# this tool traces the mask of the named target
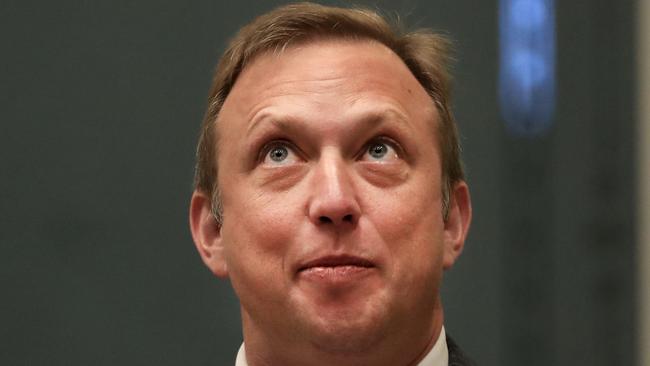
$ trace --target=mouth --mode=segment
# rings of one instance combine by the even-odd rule
[[[325,269],[329,268],[334,269],[338,267],[347,267],[370,268],[375,267],[374,263],[366,259],[360,257],[345,255],[335,255],[331,256],[326,256],[311,260],[299,267],[298,272],[301,272],[321,268]]]
[[[298,268],[297,275],[300,279],[321,286],[340,288],[340,286],[348,286],[359,283],[364,278],[375,273],[376,265],[371,261],[360,257],[345,255],[334,255],[321,257],[307,262]]]

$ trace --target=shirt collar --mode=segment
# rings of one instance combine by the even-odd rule
[[[426,356],[419,362],[417,366],[448,366],[448,350],[446,340],[446,334],[443,326],[436,342]],[[245,353],[245,347],[243,342],[239,349],[236,360],[235,366],[248,366]]]
[[[248,366],[247,360],[246,359],[244,343],[243,342],[238,351],[236,359],[235,366]]]
[[[446,339],[446,335],[444,326],[443,326],[438,337],[437,341],[425,357],[420,362],[417,366],[448,366],[448,349]]]

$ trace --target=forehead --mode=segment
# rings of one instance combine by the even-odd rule
[[[244,124],[253,120],[257,113],[270,107],[281,105],[284,112],[297,113],[322,109],[335,114],[343,113],[353,106],[372,104],[373,108],[391,107],[411,119],[435,120],[437,115],[430,97],[401,59],[385,45],[368,40],[321,39],[293,45],[280,51],[266,52],[258,55],[245,67],[225,101],[219,117],[220,133],[233,127],[233,120]]]

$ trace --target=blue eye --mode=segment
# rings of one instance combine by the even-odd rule
[[[263,163],[269,165],[284,165],[294,163],[298,161],[298,157],[295,152],[292,146],[289,142],[280,141],[276,141],[266,145],[262,151]]]
[[[366,148],[366,150],[363,155],[362,160],[373,161],[379,161],[383,162],[393,160],[401,158],[400,157],[397,151],[396,144],[391,142],[380,139],[369,143]]]
[[[268,154],[269,158],[274,161],[277,162],[281,162],[285,160],[288,157],[289,153],[288,149],[284,146],[279,146],[272,148]]]
[[[384,157],[388,152],[389,148],[386,144],[382,143],[374,143],[369,146],[368,151],[369,155],[373,158],[376,159],[380,159]]]

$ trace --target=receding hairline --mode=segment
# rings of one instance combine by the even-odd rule
[[[457,128],[453,116],[450,103],[451,77],[449,70],[452,63],[453,44],[447,33],[429,28],[414,29],[403,25],[399,17],[374,9],[357,6],[347,8],[309,3],[293,3],[276,8],[259,16],[241,28],[231,41],[217,64],[208,99],[208,107],[203,119],[202,130],[197,148],[197,160],[195,176],[195,188],[213,196],[215,205],[219,206],[218,195],[218,165],[216,160],[219,150],[215,126],[221,118],[221,109],[240,74],[254,59],[267,52],[280,52],[289,47],[325,38],[340,40],[365,40],[382,44],[399,57],[431,98],[438,118],[431,124],[437,127],[437,147],[442,151],[441,155],[444,184],[443,193],[447,198],[443,204],[443,211],[447,213],[448,193],[453,183],[464,179]],[[220,207],[213,207],[218,212]]]
[[[392,58],[403,66],[405,71],[412,77],[416,84],[431,100],[431,96],[427,90],[420,82],[417,77],[399,54],[382,42],[372,38],[346,38],[326,36],[319,36],[302,40],[299,42],[292,43],[278,49],[261,50],[250,58],[242,67],[228,92],[225,96],[222,103],[219,112],[213,122],[218,122],[221,112],[227,101],[235,90],[239,81],[243,74],[247,73],[257,63],[260,58],[271,57],[281,58],[288,52],[298,52],[304,49],[312,47],[344,46],[358,44],[369,46],[378,46],[377,50]],[[435,104],[431,106],[435,107]]]
[[[331,44],[332,45],[348,45],[357,43],[377,46],[403,65],[406,72],[413,77],[415,84],[427,97],[428,105],[432,113],[431,120],[432,126],[436,134],[438,133],[437,129],[441,116],[434,100],[432,100],[431,95],[418,79],[409,66],[397,52],[382,41],[369,36],[347,35],[337,35],[326,34],[309,36],[298,38],[284,44],[280,47],[272,47],[268,49],[261,49],[257,52],[251,55],[242,65],[228,92],[225,96],[218,113],[212,122],[213,126],[213,137],[216,144],[215,154],[214,158],[218,158],[219,152],[219,127],[222,123],[222,113],[228,101],[232,96],[242,75],[248,70],[253,67],[259,59],[267,56],[276,57],[283,57],[287,51],[299,51],[300,49],[314,46]],[[438,150],[442,147],[437,146]]]

